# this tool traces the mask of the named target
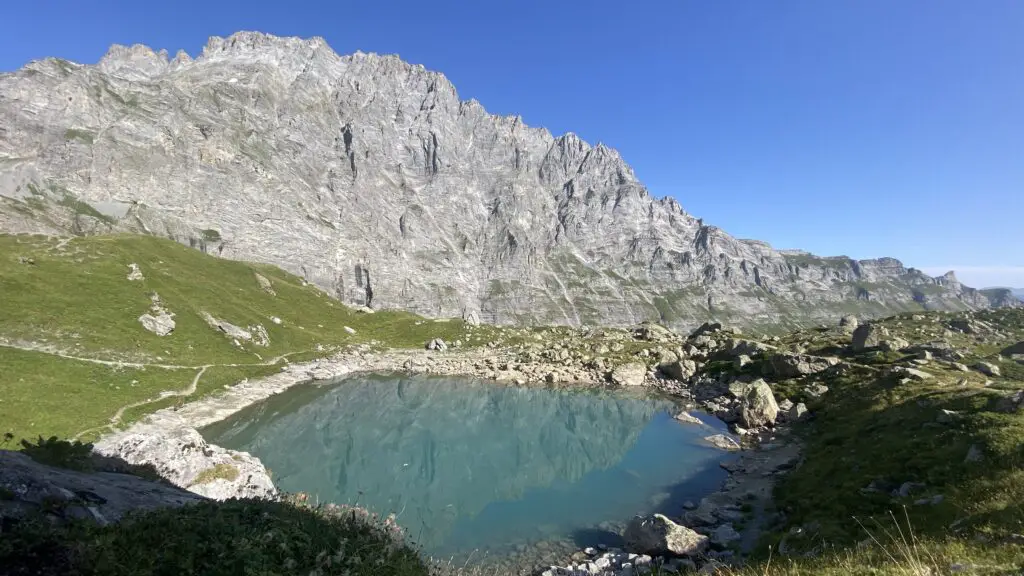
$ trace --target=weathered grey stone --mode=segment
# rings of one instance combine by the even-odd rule
[[[722,450],[735,451],[740,449],[740,444],[735,440],[729,436],[724,434],[716,434],[704,438],[704,441],[707,442],[713,446]]]
[[[675,414],[674,418],[678,421],[685,423],[691,424],[702,425],[704,424],[700,419],[685,411]]]
[[[820,373],[839,363],[839,359],[796,354],[777,353],[770,356],[768,362],[764,364],[764,371],[767,376],[774,376],[780,378],[792,378]]]
[[[427,350],[440,351],[446,351],[448,348],[447,344],[442,339],[438,338],[434,338],[429,341],[425,346]]]
[[[629,550],[652,555],[698,556],[708,549],[709,538],[690,529],[675,523],[663,515],[656,514],[652,516],[637,516],[628,524],[624,534],[625,545]]]
[[[896,337],[883,340],[878,347],[884,351],[899,351],[909,346],[909,342],[901,338]]]
[[[135,263],[129,263],[129,272],[127,276],[127,280],[132,281],[141,281],[146,280],[139,266]]]
[[[797,403],[790,408],[787,412],[787,419],[791,422],[795,422],[803,420],[808,414],[808,409],[804,403]]]
[[[995,411],[1005,413],[1013,413],[1020,412],[1024,406],[1024,390],[1018,390],[1000,398],[995,402],[994,409]]]
[[[773,424],[778,414],[778,407],[770,387],[765,381],[760,379],[750,383],[737,383],[729,386],[730,392],[740,400],[740,422],[747,428],[753,428]]]
[[[201,315],[208,325],[221,331],[228,337],[239,340],[246,341],[251,341],[253,337],[252,333],[233,324],[224,320],[217,319],[207,312],[203,311]]]
[[[611,372],[611,380],[618,385],[629,386],[639,386],[644,383],[644,379],[647,373],[647,369],[644,364],[637,362],[631,362],[620,365]]]
[[[102,455],[119,458],[130,464],[153,466],[158,474],[177,486],[210,498],[219,499],[274,496],[276,490],[266,470],[258,458],[244,452],[236,452],[207,443],[195,429],[184,427],[172,429],[137,423],[132,429],[105,437],[96,443],[94,451]]]
[[[154,315],[148,313],[141,315],[138,319],[145,329],[160,336],[166,336],[172,333],[176,325],[172,315],[162,310]]]
[[[999,366],[988,362],[980,361],[971,366],[976,370],[987,376],[994,377],[998,377],[1002,375]]]
[[[694,360],[687,359],[683,359],[677,361],[659,365],[658,370],[670,378],[681,381],[687,380],[695,374],[697,370],[697,366]]]
[[[276,293],[270,280],[258,273],[256,273],[255,276],[258,284],[261,289],[268,294],[276,297]]]
[[[884,327],[868,323],[860,325],[853,331],[852,340],[852,349],[855,351],[861,351],[865,349],[879,346],[885,338],[889,336],[888,330]]]
[[[711,533],[710,542],[715,545],[721,547],[727,547],[730,543],[740,539],[741,535],[735,530],[732,524],[727,523],[719,526]]]
[[[852,333],[860,325],[859,321],[857,317],[853,315],[845,315],[840,319],[839,323],[839,327],[844,331],[848,333]]]

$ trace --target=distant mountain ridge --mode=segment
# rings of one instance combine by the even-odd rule
[[[446,77],[391,56],[359,53],[340,57],[321,39],[283,38],[243,31],[228,38],[212,38],[197,59],[181,51],[173,58],[144,46],[115,46],[94,66],[50,58],[0,77],[0,231],[75,234],[128,231],[166,236],[224,257],[273,263],[301,275],[347,303],[409,310],[432,316],[465,316],[498,323],[628,324],[653,319],[683,329],[712,318],[744,326],[782,328],[833,320],[843,313],[878,316],[904,310],[981,308],[1017,304],[1008,291],[980,291],[961,285],[952,274],[933,278],[894,259],[856,260],[773,249],[763,241],[739,240],[689,214],[672,198],[653,199],[615,149],[524,125],[519,117],[491,116],[474,100],[462,101]]]

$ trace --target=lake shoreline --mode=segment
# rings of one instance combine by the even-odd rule
[[[646,386],[624,387],[608,383],[595,374],[568,374],[570,382],[548,376],[559,366],[544,363],[518,364],[515,371],[508,369],[515,356],[509,351],[490,349],[448,351],[404,350],[373,351],[364,347],[347,350],[324,359],[287,365],[280,373],[244,381],[179,407],[165,408],[147,416],[122,431],[104,436],[94,444],[97,453],[118,457],[132,464],[151,465],[172,483],[200,495],[218,500],[236,497],[275,498],[278,491],[261,459],[248,453],[229,450],[205,441],[199,430],[298,385],[324,383],[362,373],[385,373],[474,377],[507,384],[575,389],[629,388],[657,392],[684,407],[698,407],[676,386],[661,386],[659,382],[645,381]],[[685,525],[691,525],[715,539],[715,533],[728,535],[739,511],[754,508],[753,521],[737,534],[745,549],[753,546],[771,496],[772,476],[788,468],[800,454],[795,442],[784,441],[785,427],[776,432],[762,431],[749,434],[737,456],[722,463],[729,475],[720,488],[677,517]],[[568,552],[551,568],[571,569],[594,558],[597,550]],[[197,482],[203,471],[227,465],[239,470],[233,479],[223,478]],[[629,556],[614,549],[602,553],[620,564]],[[728,561],[732,556],[731,550],[712,551],[712,558]],[[536,564],[521,573],[539,573],[545,566]],[[522,378],[524,372],[533,377]]]

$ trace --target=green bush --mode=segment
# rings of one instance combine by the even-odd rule
[[[117,524],[101,527],[80,522],[57,527],[40,519],[22,520],[0,540],[0,565],[11,574],[92,574],[106,576],[176,575],[183,574],[211,575],[344,574],[352,576],[427,576],[428,570],[415,549],[403,542],[403,535],[390,518],[383,520],[358,508],[333,506],[313,507],[293,503],[258,500],[231,500],[223,502],[205,502],[176,509],[164,509],[127,517]]]
[[[40,463],[75,470],[84,471],[93,470],[92,449],[92,444],[82,443],[78,441],[70,442],[53,436],[44,440],[41,435],[35,443],[25,440],[21,440],[22,451],[31,458]]]

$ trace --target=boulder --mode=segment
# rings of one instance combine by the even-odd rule
[[[753,340],[730,338],[724,344],[724,351],[731,356],[735,357],[743,355],[753,357],[776,349],[776,347]]]
[[[154,315],[149,313],[141,315],[138,320],[145,329],[160,336],[167,336],[173,331],[176,325],[172,315],[162,310]]]
[[[629,522],[623,536],[627,549],[639,553],[655,556],[671,555],[680,556],[698,556],[707,550],[709,543],[708,537],[675,523],[663,515],[655,514],[651,516],[637,516]]]
[[[852,337],[852,347],[854,351],[860,351],[879,346],[886,337],[890,336],[886,328],[869,323],[858,326],[853,332]]]
[[[931,379],[935,376],[929,373],[924,371],[902,366],[895,366],[887,370],[888,374],[903,378],[908,378],[912,380],[922,381]]]
[[[426,350],[438,351],[442,352],[447,350],[448,346],[442,339],[438,338],[432,338],[426,345]]]
[[[680,422],[689,424],[704,425],[703,421],[686,411],[682,411],[674,416],[674,419]]]
[[[778,414],[778,406],[769,385],[763,380],[759,379],[751,383],[734,385],[730,385],[730,391],[740,400],[740,420],[745,428],[752,428],[774,424]]]
[[[132,281],[142,281],[145,279],[143,274],[139,266],[135,263],[131,263],[127,266],[129,267],[129,272],[127,276],[127,280]]]
[[[726,547],[732,542],[740,539],[741,535],[733,528],[732,524],[727,523],[719,526],[713,531],[710,537],[711,543],[719,547]]]
[[[729,451],[735,451],[741,449],[740,445],[736,440],[725,434],[716,434],[704,438],[704,441],[719,449]]]
[[[611,373],[611,380],[618,385],[629,386],[639,386],[643,384],[647,372],[647,368],[644,364],[637,362],[630,362],[616,367]]]
[[[1017,390],[1017,391],[1000,398],[996,401],[993,409],[997,412],[1006,413],[1013,413],[1020,412],[1024,406],[1024,390]]]
[[[852,315],[846,315],[841,318],[839,322],[839,326],[844,332],[851,333],[855,331],[858,327],[860,323],[856,316]]]
[[[692,332],[689,337],[691,340],[703,335],[716,333],[722,331],[722,324],[717,322],[706,322]]]
[[[901,338],[895,337],[881,341],[879,345],[880,349],[887,352],[899,351],[910,346],[909,342]]]
[[[1024,340],[1013,345],[1007,347],[1000,351],[1000,355],[1005,357],[1012,358],[1018,355],[1024,355]]]
[[[261,289],[266,293],[272,296],[276,296],[276,293],[270,280],[258,273],[255,273],[257,283]]]
[[[797,403],[790,408],[787,412],[787,419],[791,422],[795,422],[803,420],[808,415],[808,409],[804,403]]]
[[[1000,369],[997,365],[987,362],[977,362],[972,367],[979,372],[987,376],[994,377],[998,377],[1002,375]]]
[[[781,353],[772,355],[764,366],[763,371],[766,376],[775,376],[781,378],[792,378],[819,373],[839,363],[838,358],[825,358],[806,355]]]
[[[480,324],[480,320],[478,315],[476,311],[471,311],[466,313],[464,317],[464,321],[469,325],[476,326]]]
[[[347,334],[354,335],[356,334],[356,330],[348,326],[343,326],[343,329]]]
[[[650,322],[644,322],[632,330],[634,337],[642,340],[659,342],[674,339],[676,335],[668,328],[658,324]]]
[[[697,365],[693,360],[687,359],[677,361],[659,365],[658,369],[660,372],[673,379],[681,381],[687,380],[695,374],[697,370]]]
[[[204,310],[201,315],[208,325],[221,331],[227,336],[238,340],[249,341],[253,338],[252,334],[248,331],[226,321],[215,318]]]
[[[734,370],[740,370],[751,363],[751,358],[746,355],[741,355],[734,358],[733,364]]]

